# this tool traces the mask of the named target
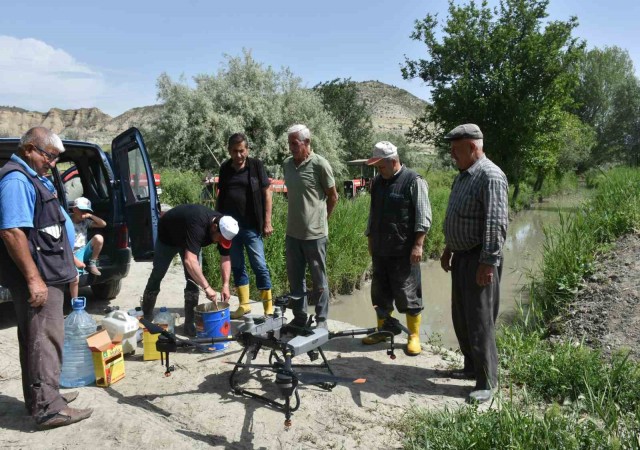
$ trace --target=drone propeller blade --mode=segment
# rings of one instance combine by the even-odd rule
[[[361,384],[366,382],[366,379],[362,378],[342,377],[337,376],[329,374],[308,372],[303,372],[299,373],[294,373],[300,382],[307,384],[332,383],[346,383]]]

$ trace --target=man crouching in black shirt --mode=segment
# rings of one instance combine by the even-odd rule
[[[195,336],[194,309],[199,303],[199,291],[198,286],[202,288],[209,300],[215,300],[216,292],[208,283],[202,271],[198,258],[201,248],[216,243],[221,256],[220,264],[223,286],[221,292],[223,302],[228,302],[230,297],[229,284],[231,268],[229,252],[231,241],[238,232],[238,225],[236,220],[204,206],[195,204],[186,204],[174,207],[161,217],[158,227],[158,237],[154,251],[153,267],[144,292],[142,304],[144,317],[151,321],[156,300],[160,290],[160,284],[176,254],[180,254],[184,269],[186,284],[184,292],[185,304],[185,312],[184,335]],[[197,285],[187,281],[192,279]]]

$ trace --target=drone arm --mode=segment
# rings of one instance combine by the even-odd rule
[[[374,333],[377,335],[385,335],[390,338],[389,348],[387,349],[387,353],[392,360],[396,358],[394,351],[395,347],[394,340],[394,335],[392,332],[383,330],[378,330],[378,328],[369,328],[367,329],[355,329],[329,333],[329,339],[343,337],[354,337],[360,335],[369,335]]]
[[[378,331],[378,328],[365,328],[361,329],[353,329],[335,332],[329,332],[329,339],[341,337],[353,337],[361,335],[367,335]]]

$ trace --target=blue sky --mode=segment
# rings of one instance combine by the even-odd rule
[[[132,107],[156,103],[156,79],[164,71],[174,79],[183,74],[188,78],[200,73],[216,73],[224,60],[224,54],[239,56],[243,48],[250,49],[256,60],[277,70],[286,66],[308,86],[339,77],[351,77],[354,81],[377,80],[403,88],[424,99],[428,99],[428,88],[418,80],[404,81],[399,68],[406,55],[412,58],[426,57],[424,46],[410,39],[414,21],[430,13],[438,13],[441,19],[447,18],[447,0],[403,1],[326,0],[322,2],[246,0],[240,3],[199,0],[167,1],[129,1],[113,0],[106,2],[74,1],[55,2],[30,0],[21,2],[5,2],[0,10],[0,104],[45,111],[52,107],[71,108],[96,106],[113,117]],[[580,24],[574,35],[586,40],[590,47],[618,46],[628,50],[638,74],[640,65],[640,3],[636,0],[549,0],[550,19],[565,20],[577,14]]]

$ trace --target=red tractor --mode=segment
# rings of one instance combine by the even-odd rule
[[[347,161],[348,170],[352,178],[344,182],[344,194],[346,198],[354,198],[358,195],[370,191],[371,183],[375,174],[375,168],[366,164],[367,159],[358,159],[358,160]]]

